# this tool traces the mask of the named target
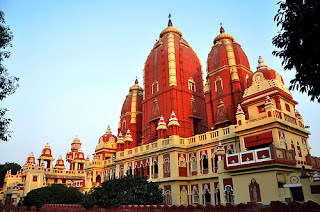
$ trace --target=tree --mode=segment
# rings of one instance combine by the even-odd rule
[[[9,74],[7,70],[3,65],[3,62],[4,58],[9,58],[10,56],[10,52],[5,49],[8,47],[12,47],[11,43],[10,43],[13,37],[12,33],[10,30],[9,26],[7,26],[4,18],[4,14],[1,10],[0,13],[0,101],[1,101],[9,95],[13,94],[15,92],[18,85],[17,83],[19,79],[17,77],[11,76]],[[11,138],[11,131],[9,131],[8,127],[11,121],[11,119],[7,118],[5,118],[5,114],[8,110],[5,108],[0,108],[0,140],[7,141]]]
[[[315,98],[320,104],[320,62],[319,58],[320,52],[320,28],[319,24],[320,18],[320,0],[288,0],[285,2],[279,2],[280,8],[274,19],[281,28],[277,36],[274,37],[272,42],[279,50],[274,51],[273,55],[283,59],[282,65],[284,65],[284,70],[290,70],[295,69],[296,73],[295,78],[290,81],[290,90],[296,89],[303,93],[307,93],[313,102]]]
[[[118,179],[113,179],[106,181],[102,183],[101,187],[97,187],[93,188],[85,198],[83,204],[86,208],[94,205],[103,206],[115,206],[117,207],[121,205],[150,205],[163,204],[163,200],[162,189],[160,189],[158,183],[150,182],[147,181],[146,177],[141,176],[137,175],[127,175],[122,178]]]
[[[21,171],[21,166],[19,164],[12,162],[7,162],[4,164],[0,164],[0,187],[2,187],[4,181],[5,175],[8,170],[12,170],[11,171],[12,174],[16,174],[20,169]]]
[[[83,200],[84,194],[81,193],[77,188],[69,187],[66,186],[62,184],[53,184],[46,187],[39,188],[34,190],[30,191],[27,195],[23,200],[23,205],[27,206],[28,207],[35,206],[38,208],[42,207],[42,205],[47,204],[80,204]]]

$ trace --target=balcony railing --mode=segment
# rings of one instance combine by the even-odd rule
[[[211,141],[211,143],[213,139],[222,138],[225,136],[229,136],[234,133],[235,129],[234,125],[232,125],[227,127],[218,129],[213,131],[209,131],[205,133],[197,135],[187,138],[183,138],[175,139],[171,137],[164,139],[160,139],[152,143],[130,149],[127,149],[121,152],[117,152],[117,159],[148,151],[151,151],[160,147],[163,147],[171,145],[192,145],[201,144],[205,142]]]
[[[269,113],[266,114],[266,113],[261,114],[264,116],[251,120],[246,120],[246,124],[251,123],[259,121],[263,119],[272,118],[270,117],[282,120],[289,123],[293,125],[295,125],[301,128],[305,129],[305,127],[301,121],[297,118],[285,113],[286,112],[276,109],[274,109],[273,112],[269,111],[265,111]]]
[[[294,165],[297,163],[296,162],[293,150],[288,150],[275,147],[271,144],[270,147],[261,148],[253,150],[243,152],[239,153],[226,155],[226,159],[225,162],[226,168],[230,168],[235,167],[251,164],[253,165],[258,164],[262,162],[276,162],[290,164]]]

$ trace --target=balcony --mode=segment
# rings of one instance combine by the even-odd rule
[[[288,150],[275,147],[272,145],[269,146],[271,147],[267,147],[248,151],[244,152],[226,155],[225,164],[225,168],[228,169],[238,167],[236,168],[242,167],[262,164],[265,163],[282,163],[287,164],[296,165],[296,162],[293,150]]]
[[[164,139],[160,139],[152,143],[130,149],[127,149],[123,151],[119,152],[116,153],[116,157],[117,159],[121,159],[127,157],[131,157],[132,155],[143,154],[147,152],[150,152],[157,151],[164,148],[169,148],[173,146],[182,146],[186,148],[203,144],[213,142],[235,136],[235,127],[234,125],[230,125],[230,126],[223,128],[218,129],[213,131],[209,131],[205,133],[196,135],[188,138],[182,138],[178,136],[171,136],[168,138]]]
[[[266,111],[260,114],[258,117],[247,120],[245,122],[243,125],[237,127],[236,131],[238,132],[244,130],[269,123],[276,122],[280,122],[291,127],[292,127],[310,134],[305,128],[304,124],[297,118],[292,116],[284,111],[279,110],[275,109],[270,110],[272,111]]]

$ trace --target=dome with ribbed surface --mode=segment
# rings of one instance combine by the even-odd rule
[[[250,67],[248,59],[245,53],[242,49],[240,44],[236,42],[233,36],[225,33],[223,28],[221,27],[223,29],[220,29],[220,33],[214,40],[214,45],[211,50],[208,56],[208,62],[207,60],[208,65],[207,72],[210,73],[225,66],[229,66],[228,60],[228,56],[225,42],[227,41],[231,42],[232,49],[235,57],[235,61],[238,66],[242,66],[250,70]]]

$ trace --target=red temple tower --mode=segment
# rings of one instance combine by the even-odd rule
[[[126,143],[125,148],[126,149],[133,148],[137,146],[141,143],[142,131],[142,106],[143,90],[138,84],[138,80],[136,80],[135,85],[130,88],[129,90],[129,94],[127,95],[122,107],[119,125],[118,128],[118,136],[125,136],[129,130],[130,133],[132,137],[132,141],[124,142]]]
[[[155,44],[146,61],[144,69],[144,98],[142,104],[143,119],[142,124],[144,143],[149,143],[157,140],[157,126],[161,116],[164,116],[164,121],[168,123],[172,111],[174,111],[180,123],[178,134],[183,137],[189,137],[199,133],[204,133],[207,129],[205,111],[205,102],[203,90],[203,80],[201,66],[199,59],[191,47],[182,37],[182,33],[172,26],[170,18],[168,27],[160,33],[159,39]]]
[[[208,127],[213,128],[211,127],[217,128],[227,126],[231,124],[236,124],[235,116],[237,107],[242,101],[242,95],[247,86],[247,78],[252,74],[247,57],[242,49],[240,44],[236,42],[233,36],[225,33],[223,28],[221,26],[220,33],[214,40],[214,44],[208,56],[207,63],[207,81],[205,87],[206,108],[208,123]]]

